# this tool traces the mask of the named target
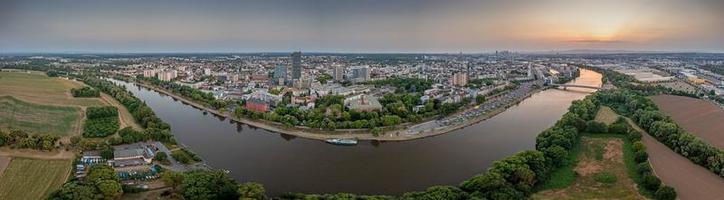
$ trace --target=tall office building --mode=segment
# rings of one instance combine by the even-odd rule
[[[292,79],[297,80],[301,78],[302,71],[301,60],[301,52],[294,52],[291,54],[292,64]]]
[[[343,80],[344,72],[344,66],[340,65],[336,65],[334,66],[333,67],[333,79],[336,81],[341,81]]]
[[[283,65],[277,65],[275,68],[273,78],[274,78],[273,80],[274,82],[280,84],[278,85],[282,85],[286,82],[287,74],[287,67]]]

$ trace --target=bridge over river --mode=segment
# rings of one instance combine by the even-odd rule
[[[570,87],[586,88],[591,89],[602,89],[601,87],[597,86],[586,85],[568,84],[551,84],[552,86],[563,87],[564,90]]]

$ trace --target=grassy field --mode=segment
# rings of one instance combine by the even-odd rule
[[[572,170],[576,176],[575,180],[567,187],[562,189],[544,190],[533,195],[530,199],[646,199],[639,194],[634,182],[629,178],[627,166],[625,162],[624,150],[625,140],[622,138],[613,137],[608,135],[587,135],[581,138],[581,149],[576,166]]]
[[[573,161],[553,172],[550,179],[538,188],[539,193],[534,194],[530,199],[646,199],[641,195],[634,181],[642,178],[635,173],[636,167],[631,141],[626,139],[621,135],[599,134],[583,134],[580,143],[573,147],[568,159]],[[595,120],[610,125],[618,119],[618,115],[610,107],[602,106],[596,115]]]
[[[10,96],[22,101],[33,104],[68,106],[83,108],[91,106],[100,106],[111,105],[116,106],[119,110],[120,124],[121,128],[129,126],[141,131],[141,127],[135,121],[130,112],[113,98],[103,93],[101,98],[74,98],[70,93],[70,88],[79,88],[85,85],[80,82],[68,80],[61,78],[48,77],[43,72],[3,71],[0,74],[0,94],[3,96]],[[0,109],[0,119],[8,118],[12,118],[3,112],[12,112],[12,110]],[[27,127],[38,127],[34,124],[27,124]],[[45,130],[40,131],[50,130],[52,127],[43,126]],[[0,121],[0,127],[3,127],[4,121]],[[56,132],[61,132],[65,129]]]
[[[42,160],[22,158],[14,158],[4,173],[0,178],[0,199],[45,199],[52,192],[57,189],[65,182],[67,177],[71,170],[71,160]]]
[[[76,107],[67,107],[43,105],[25,102],[9,96],[0,96],[0,128],[6,129],[11,127],[21,129],[31,134],[48,133],[62,136],[69,135],[77,131],[79,125],[80,115],[80,109]]]
[[[607,124],[605,125],[610,125],[614,123],[618,118],[618,115],[610,108],[606,106],[601,106],[595,117],[595,121],[601,122]]]
[[[40,72],[8,72],[4,71],[0,73],[0,94],[12,96],[27,102],[49,105],[78,106],[101,106],[107,104],[98,98],[74,98],[70,93],[70,88],[79,88],[83,86],[82,83],[77,82],[60,78],[49,77]]]

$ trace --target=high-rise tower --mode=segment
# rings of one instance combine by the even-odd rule
[[[291,54],[292,64],[292,79],[297,80],[301,78],[302,71],[301,60],[301,52],[294,52]]]

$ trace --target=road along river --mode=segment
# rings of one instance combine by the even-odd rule
[[[286,192],[327,193],[346,192],[362,194],[399,194],[409,191],[421,190],[434,185],[454,185],[487,169],[494,161],[521,151],[534,148],[535,138],[541,131],[552,126],[564,113],[573,100],[582,99],[594,90],[571,88],[565,90],[549,89],[535,94],[496,116],[482,122],[438,136],[402,142],[386,142],[362,141],[356,146],[337,146],[318,141],[271,132],[235,122],[206,113],[160,93],[130,83],[118,82],[149,105],[161,119],[169,123],[178,142],[188,146],[215,168],[230,170],[233,177],[241,182],[252,181],[262,183],[270,195],[279,195]],[[570,83],[574,84],[601,86],[601,75],[589,70],[581,69],[580,77]]]

